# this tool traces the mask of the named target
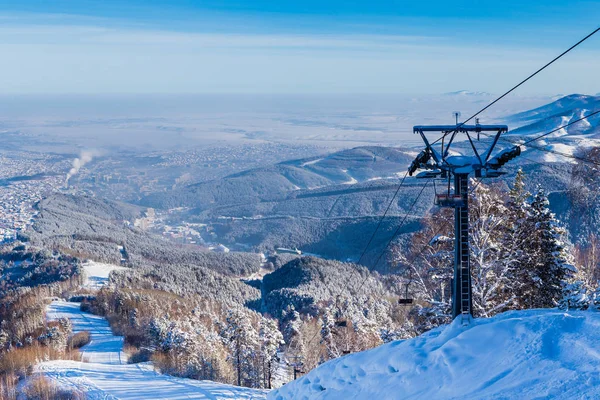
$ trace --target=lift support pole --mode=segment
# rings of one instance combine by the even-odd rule
[[[420,125],[413,127],[413,132],[420,134],[426,147],[411,164],[408,171],[411,176],[418,170],[424,170],[415,177],[432,179],[440,178],[454,181],[454,189],[452,194],[448,186],[448,193],[440,195],[436,194],[435,204],[442,207],[449,207],[454,208],[455,216],[455,254],[452,287],[452,314],[454,319],[461,314],[464,323],[469,321],[472,316],[472,290],[470,264],[468,196],[469,176],[472,172],[477,178],[491,178],[501,176],[504,172],[498,171],[504,164],[522,153],[521,148],[517,146],[499,151],[492,156],[501,134],[508,131],[508,127],[504,125],[470,125],[460,124],[454,125]],[[455,140],[458,134],[464,134],[472,151],[470,155],[451,153],[451,147],[457,147],[461,150],[469,149],[468,145],[457,146]],[[471,134],[476,134],[478,139],[481,132],[494,132],[492,140],[482,143],[486,148],[479,150]],[[435,132],[442,133],[441,137],[431,143],[425,133]],[[448,135],[449,139],[444,147],[445,139]]]
[[[460,315],[472,315],[472,296],[469,249],[469,239],[468,192],[468,174],[454,174],[455,190],[455,197],[460,196],[462,202],[458,205],[454,207],[455,211],[455,258],[454,263],[452,313],[454,318]]]

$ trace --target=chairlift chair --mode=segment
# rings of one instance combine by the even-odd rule
[[[411,270],[408,281],[405,285],[405,297],[403,298],[399,298],[397,302],[401,305],[407,306],[413,304],[413,298],[410,298],[408,292],[409,286],[412,281],[412,270]]]
[[[443,194],[435,194],[434,204],[441,207],[463,207],[465,202],[462,196],[454,194],[443,193]]]

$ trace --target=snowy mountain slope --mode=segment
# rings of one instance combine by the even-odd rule
[[[393,175],[407,167],[413,157],[410,151],[401,149],[376,146],[368,146],[339,151],[325,156],[287,161],[272,165],[243,171],[223,178],[188,186],[174,191],[155,193],[140,200],[140,204],[150,207],[166,209],[182,206],[196,208],[198,212],[225,206],[251,204],[266,201],[282,201],[290,194],[300,189],[308,190],[335,185],[351,183],[357,180],[362,182],[372,178]]]
[[[556,131],[540,140],[536,141],[531,145],[523,148],[524,152],[522,159],[526,162],[536,162],[549,163],[561,162],[574,163],[573,159],[568,156],[578,153],[581,149],[593,146],[597,146],[600,139],[600,113],[578,122],[574,122],[588,116],[593,112],[600,110],[600,96],[573,94],[567,96],[563,96],[552,102],[537,108],[509,116],[505,120],[511,128],[506,139],[516,141],[523,140],[556,130]],[[574,124],[562,129],[559,128],[570,123]]]
[[[80,311],[79,303],[55,301],[49,306],[47,316],[51,320],[63,317],[71,318],[74,333],[84,330],[91,331],[91,342],[82,348],[84,362],[61,360],[45,362],[38,365],[39,370],[61,386],[84,391],[87,399],[110,399],[131,400],[154,399],[207,399],[211,400],[232,399],[265,399],[265,391],[244,388],[207,381],[199,381],[173,377],[156,373],[149,364],[126,364],[126,358],[122,351],[123,337],[113,336],[107,322],[104,318]]]
[[[85,392],[87,399],[92,400],[100,399],[121,400],[152,400],[165,399],[176,400],[180,399],[235,400],[265,399],[265,391],[243,388],[210,381],[201,381],[172,377],[156,373],[148,365],[130,364],[114,366],[103,364],[94,364],[63,360],[59,361],[43,363],[40,367],[46,375],[63,387],[76,388]]]
[[[581,118],[597,110],[600,110],[600,97],[584,95],[575,94],[563,97],[553,102],[538,108],[516,114],[508,118],[510,124],[518,126],[518,128],[511,130],[509,134],[518,135],[528,135],[546,132],[553,130],[570,122]],[[555,133],[550,137],[559,137],[569,135],[585,135],[588,137],[596,137],[600,135],[600,115],[595,115],[586,120],[572,125]]]
[[[488,319],[475,319],[470,326],[462,327],[458,322],[435,329],[413,339],[393,342],[368,351],[350,355],[327,362],[301,378],[269,394],[267,398],[271,400],[334,399],[496,399],[600,399],[600,335],[600,312],[563,312],[556,310],[529,310],[507,312]]]
[[[563,113],[575,109],[580,109],[584,108],[589,109],[597,109],[600,103],[600,96],[596,95],[597,96],[578,94],[573,94],[561,97],[554,101],[545,105],[529,110],[512,115],[510,119],[514,121],[530,121],[550,117],[559,113]]]

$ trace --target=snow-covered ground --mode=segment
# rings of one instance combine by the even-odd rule
[[[85,330],[91,331],[91,342],[82,348],[83,362],[67,360],[50,361],[39,364],[39,370],[63,387],[77,389],[84,392],[88,399],[152,400],[157,399],[208,399],[212,400],[229,399],[266,399],[266,391],[244,388],[207,381],[199,381],[173,377],[155,372],[150,363],[138,364],[126,364],[126,358],[122,351],[123,337],[113,336],[107,322],[104,318],[80,311],[79,303],[58,301],[53,301],[48,309],[47,318],[52,319],[63,317],[70,318],[73,323],[74,332]]]
[[[118,365],[126,362],[126,355],[122,352],[123,346],[123,337],[113,335],[107,320],[103,317],[80,311],[80,303],[76,302],[54,301],[47,307],[47,320],[57,320],[60,318],[69,318],[73,325],[73,332],[89,331],[91,335],[91,342],[81,349],[82,355],[82,359],[84,362],[105,364],[110,365]]]
[[[266,399],[266,391],[244,388],[207,381],[201,381],[173,377],[156,373],[150,363],[136,364],[127,364],[127,358],[123,350],[123,337],[113,335],[108,322],[103,317],[80,311],[80,302],[53,301],[47,308],[47,320],[56,320],[63,317],[71,319],[73,326],[73,332],[87,331],[91,332],[91,342],[82,348],[82,361],[62,360],[43,362],[38,365],[38,370],[64,388],[76,389],[85,393],[87,398],[92,400],[99,399],[107,400],[202,399],[214,400],[229,399]],[[105,284],[111,271],[123,267],[89,261],[83,264],[86,275],[85,287],[92,289],[99,289]]]
[[[102,287],[108,280],[109,275],[111,271],[116,270],[120,270],[125,269],[124,267],[92,261],[91,260],[83,263],[82,266],[84,270],[86,279],[84,285],[86,287],[92,289],[98,289]]]
[[[477,319],[466,327],[456,323],[433,330],[413,339],[393,342],[371,350],[346,356],[323,364],[303,377],[269,394],[267,398],[273,400],[334,399],[438,399],[600,399],[600,312],[563,312],[556,310],[528,310],[507,312],[489,319]]]

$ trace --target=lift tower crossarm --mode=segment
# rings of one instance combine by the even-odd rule
[[[508,131],[508,127],[505,125],[439,125],[417,125],[413,127],[413,133],[424,132],[450,132],[455,131],[460,133],[471,132],[487,132],[500,131],[504,132]]]

